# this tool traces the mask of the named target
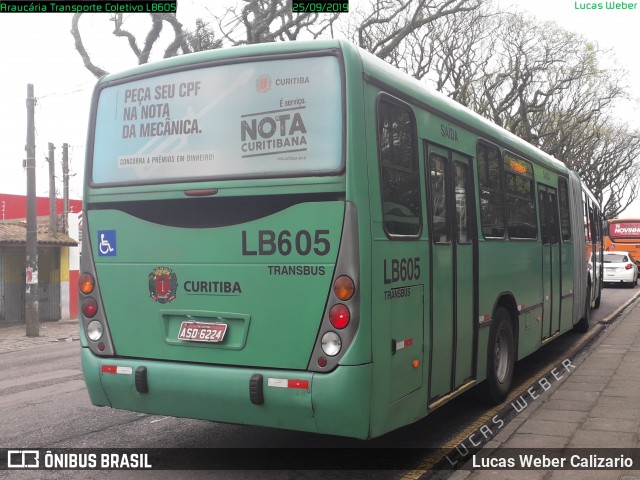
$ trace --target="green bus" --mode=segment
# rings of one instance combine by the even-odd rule
[[[599,300],[600,286],[591,284],[587,257],[597,246],[585,236],[589,216],[599,215],[597,203],[575,174],[558,161],[344,40],[262,44],[186,55],[102,77],[93,94],[86,158],[80,288],[82,366],[92,404],[148,413],[371,439],[420,419],[447,401],[479,383],[491,400],[502,402],[510,389],[515,362],[569,329],[587,330],[590,307]]]

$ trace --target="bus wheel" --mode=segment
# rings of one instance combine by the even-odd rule
[[[585,311],[584,315],[573,327],[573,331],[577,333],[586,333],[589,329],[589,325],[591,305],[590,299],[591,297],[591,285],[587,285],[587,289],[585,303]]]
[[[493,403],[498,404],[504,401],[510,391],[515,363],[515,347],[514,332],[509,312],[504,307],[499,307],[495,312],[490,329],[487,370],[487,379],[485,389],[485,396],[487,400]]]

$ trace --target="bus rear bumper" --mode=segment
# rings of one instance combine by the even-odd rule
[[[263,426],[364,438],[369,435],[371,365],[343,366],[328,374],[300,371],[261,369],[242,367],[217,366],[160,361],[132,359],[98,358],[87,348],[81,348],[84,377],[92,404],[151,414],[190,418],[230,423]],[[250,393],[251,377],[261,374],[263,403],[255,404],[257,396]],[[141,393],[140,378],[136,387],[136,372],[145,367],[148,392]]]

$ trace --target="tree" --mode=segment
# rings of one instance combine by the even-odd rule
[[[472,13],[473,22],[467,23],[453,16],[436,25],[420,45],[430,45],[428,69],[423,69],[427,78],[435,79],[435,87],[566,164],[577,172],[600,201],[608,215],[619,215],[636,197],[639,184],[637,159],[640,154],[638,134],[616,120],[614,114],[617,104],[629,99],[624,84],[624,72],[600,67],[602,57],[609,54],[580,36],[563,30],[553,23],[538,23],[520,15],[505,14],[499,15],[480,9]],[[447,24],[449,20],[455,21],[459,28],[457,36]],[[414,48],[412,58],[417,58],[426,48]]]
[[[190,47],[191,52],[195,52],[204,51],[221,48],[222,46],[222,40],[215,38],[215,33],[212,28],[207,25],[204,20],[200,18],[196,20],[196,27],[194,32],[187,32],[187,41]]]
[[[500,17],[492,8],[490,4],[484,3],[470,11],[466,10],[453,13],[438,18],[425,27],[412,31],[388,62],[405,71],[418,80],[423,80],[451,98],[466,106],[472,103],[475,89],[474,85],[481,79],[482,73],[481,66],[488,62],[492,53],[490,43],[495,36]]]
[[[143,64],[148,62],[152,51],[155,47],[165,24],[169,25],[173,31],[173,39],[164,49],[164,59],[181,54],[221,47],[223,42],[215,39],[214,32],[200,18],[196,22],[196,28],[194,32],[184,30],[182,25],[173,13],[150,13],[151,24],[142,45],[140,45],[135,35],[128,30],[124,28],[125,18],[121,12],[111,15],[110,19],[114,24],[113,34],[117,37],[122,37],[126,39],[132,52],[135,56],[138,64]],[[99,78],[109,73],[94,63],[84,46],[79,27],[79,23],[82,13],[75,13],[72,18],[72,26],[71,33],[75,41],[75,47],[81,57],[86,68],[95,76]]]
[[[278,41],[295,40],[302,38],[316,39],[328,34],[332,36],[332,27],[339,17],[339,13],[292,13],[292,0],[243,0],[246,5],[240,9],[236,7],[227,8],[224,14],[217,18],[218,27],[224,39],[232,46],[248,44],[266,43]]]
[[[413,35],[440,19],[456,14],[473,11],[479,7],[483,0],[370,0],[368,11],[359,14],[359,25],[355,27],[354,31],[349,32],[349,37],[362,48],[390,63],[396,63],[400,52],[405,50],[407,40]]]
[[[579,36],[565,31],[550,23],[539,24],[521,15],[505,15],[493,43],[493,55],[482,67],[483,74],[478,86],[481,93],[479,102],[470,104],[472,108],[525,140],[554,154],[544,143],[544,135],[554,135],[558,132],[545,128],[550,116],[556,120],[559,110],[580,122],[589,121],[604,107],[621,96],[622,91],[610,75],[602,75],[597,66],[599,51]],[[605,87],[612,87],[608,92]],[[563,124],[556,122],[556,127]]]
[[[147,63],[153,50],[159,48],[158,41],[164,26],[168,24],[173,29],[173,39],[164,50],[164,59],[177,55],[223,47],[223,40],[232,46],[288,40],[295,40],[301,37],[314,39],[332,33],[333,25],[339,14],[311,13],[292,13],[292,0],[244,0],[245,6],[241,9],[227,8],[223,15],[213,16],[218,28],[217,32],[202,19],[198,19],[194,31],[185,30],[182,24],[173,13],[149,13],[151,22],[143,42],[139,41],[137,36],[125,27],[126,17],[121,13],[112,14],[110,19],[114,24],[113,36],[125,38],[138,64]],[[95,76],[100,78],[109,72],[95,64],[84,46],[78,23],[83,13],[77,13],[73,15],[71,33],[75,41],[75,47],[81,57],[86,68]]]
[[[609,218],[617,218],[638,196],[638,190],[640,186],[640,170],[637,161],[640,155],[640,132],[631,130],[628,126],[610,118],[604,118],[595,123],[585,124],[584,128],[574,134],[580,137],[580,141],[568,142],[568,149],[565,162],[569,168],[576,170],[589,188],[595,195],[602,205],[604,214]]]

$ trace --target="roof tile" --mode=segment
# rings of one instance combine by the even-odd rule
[[[0,222],[0,245],[26,245],[26,235],[27,231],[25,222],[17,222]],[[38,225],[37,230],[37,245],[64,246],[77,246],[78,242],[69,236],[62,233],[51,234],[47,225]]]

